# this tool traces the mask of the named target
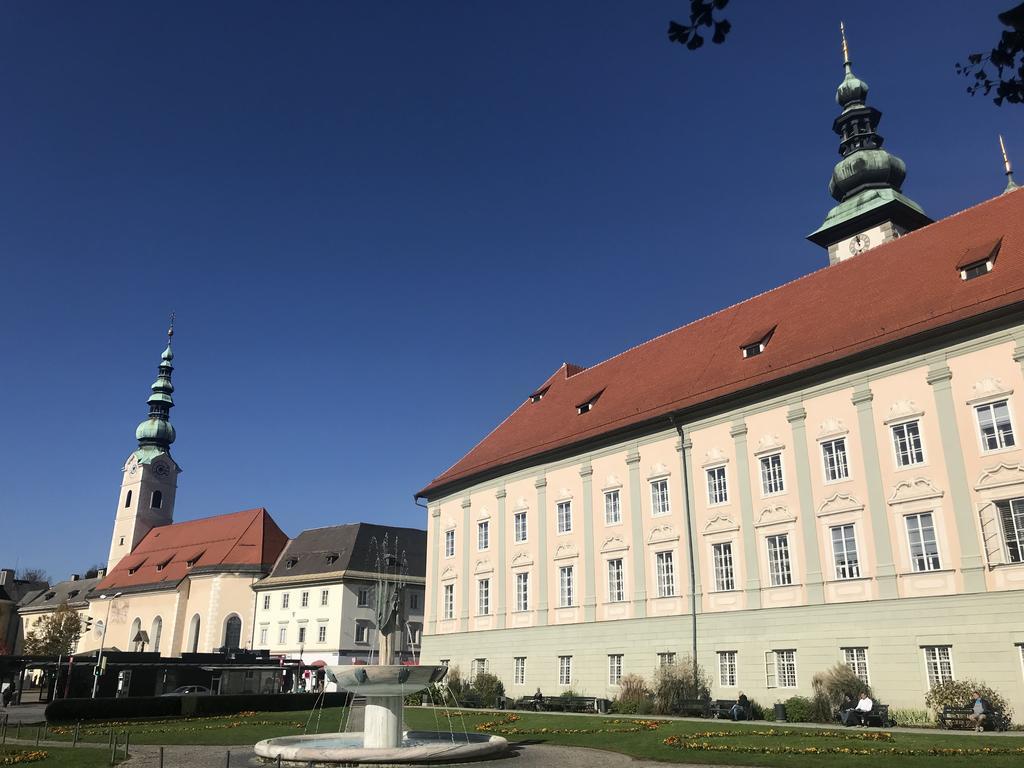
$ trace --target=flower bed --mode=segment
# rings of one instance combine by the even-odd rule
[[[48,755],[47,751],[37,749],[31,750],[26,749],[16,750],[0,750],[0,765],[4,766],[25,764],[46,759]]]

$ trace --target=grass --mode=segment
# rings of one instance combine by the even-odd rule
[[[37,752],[35,747],[29,747],[8,745],[0,748],[0,766],[8,765],[29,766],[43,768],[99,768],[103,766],[109,766],[109,754],[106,750],[90,749],[52,748],[48,746],[37,751],[46,756],[41,759],[31,759],[32,755]],[[28,756],[30,761],[14,762],[19,755]]]
[[[1019,768],[1024,762],[1024,739],[948,732],[894,733],[872,729],[805,729],[777,727],[769,723],[736,724],[719,721],[660,721],[596,716],[460,711],[448,716],[439,709],[410,707],[404,712],[408,728],[418,730],[462,730],[498,733],[513,742],[542,743],[607,750],[642,758],[668,762],[737,765],[857,768],[898,764],[903,768],[985,768]],[[317,727],[317,715],[309,712],[251,712],[234,715],[185,719],[148,719],[82,724],[81,741],[107,742],[111,726],[120,734],[129,733],[133,744],[249,745],[268,737],[303,734],[309,721],[309,732],[337,732],[345,711],[342,707],[323,710]],[[989,750],[1022,750],[1017,754],[895,754],[890,750]],[[51,728],[46,738],[71,740],[74,726]],[[785,754],[778,751],[787,750],[817,750],[817,754]],[[37,763],[37,765],[87,765],[83,763]]]

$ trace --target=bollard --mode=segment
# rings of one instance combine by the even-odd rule
[[[73,739],[73,746],[77,746],[77,744],[80,738],[80,729],[81,721],[76,722],[74,734]]]
[[[125,757],[126,761],[129,757],[129,750],[130,736],[130,732],[126,731],[125,734],[125,744],[124,742]]]
[[[277,759],[277,763],[276,768],[282,768],[282,756],[278,753]]]
[[[114,738],[113,728],[112,725],[109,731],[108,746],[108,747],[113,748]]]
[[[16,734],[16,738],[19,739],[21,738],[21,728],[22,724],[20,720],[17,724]]]
[[[226,768],[230,768],[230,763],[231,755],[230,748],[226,753],[226,759],[225,764]]]
[[[116,760],[116,753],[118,744],[118,740],[116,736],[114,736],[112,744],[110,760],[110,765],[114,765]]]
[[[39,746],[41,737],[42,726],[37,726],[36,736],[35,741],[35,746]]]
[[[162,745],[159,749],[159,761],[158,768],[164,768],[164,748]]]

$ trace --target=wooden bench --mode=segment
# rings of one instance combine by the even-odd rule
[[[515,700],[514,708],[535,711],[593,712],[607,712],[610,705],[609,700],[596,697],[582,696],[543,696],[539,703],[532,695]]]
[[[969,716],[973,714],[973,705],[960,707],[945,705],[942,712],[938,718],[939,726],[944,729],[972,729],[976,726]],[[1001,711],[993,711],[988,714],[983,724],[986,730],[1004,731],[1008,729],[1009,725],[1005,716]]]
[[[738,704],[738,700],[728,700],[718,699],[711,701],[709,710],[711,718],[722,719],[732,719],[732,708]],[[743,720],[752,720],[752,715],[749,701],[747,706],[743,708]]]
[[[676,714],[681,716],[698,717],[710,717],[712,709],[710,699],[684,699],[678,702]]]

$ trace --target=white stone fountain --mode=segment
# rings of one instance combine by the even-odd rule
[[[443,680],[449,669],[445,666],[425,666],[382,663],[374,664],[325,666],[326,674],[340,689],[366,698],[363,733],[313,734],[266,739],[256,744],[254,750],[259,757],[296,763],[401,765],[409,763],[460,762],[497,754],[508,749],[507,740],[499,736],[431,731],[403,731],[403,705],[405,696],[422,691]],[[397,539],[394,553],[389,553],[386,536],[382,555],[377,557],[377,624],[379,632],[379,658],[382,662],[394,660],[395,640],[404,626],[404,558],[397,555]]]

